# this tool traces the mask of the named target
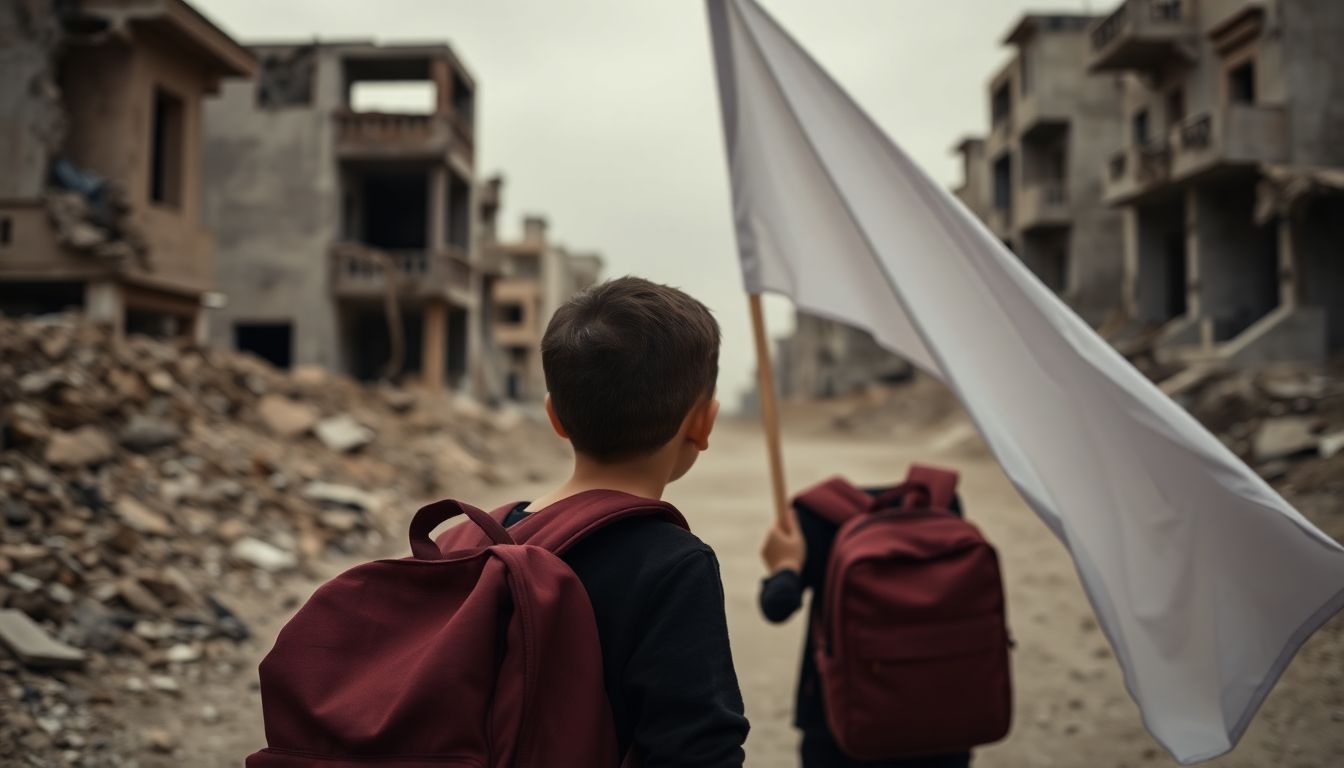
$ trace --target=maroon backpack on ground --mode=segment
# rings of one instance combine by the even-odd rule
[[[559,556],[590,533],[619,520],[650,515],[687,527],[680,513],[669,504],[613,491],[589,491],[549,506],[506,531],[500,523],[506,507],[492,516],[458,501],[442,500],[418,510],[410,525],[411,558],[375,561],[349,570],[321,587],[286,625],[260,667],[262,704],[268,747],[246,758],[248,768],[443,768],[454,765],[475,768],[615,768],[622,764],[605,690],[597,628],[584,585]],[[451,528],[436,544],[429,536],[439,524],[463,513],[472,521]]]
[[[905,483],[874,495],[836,477],[802,493],[794,501],[839,527],[827,564],[821,621],[813,626],[815,651],[828,724],[838,744],[850,756],[864,761],[963,752],[1004,737],[1010,728],[1012,702],[1008,636],[1003,589],[996,552],[975,527],[950,510],[958,478],[954,471],[914,465]]]

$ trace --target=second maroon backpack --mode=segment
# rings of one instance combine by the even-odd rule
[[[493,515],[449,499],[421,508],[410,525],[411,558],[376,561],[352,568],[321,587],[283,628],[259,670],[267,747],[246,758],[247,768],[449,768],[615,768],[632,763],[619,753],[604,683],[597,627],[584,585],[559,556],[597,529],[636,516],[654,516],[686,528],[684,518],[668,503],[611,491],[588,491],[553,504],[505,531],[503,507]],[[464,514],[471,519],[432,541],[429,534],[443,521]]]
[[[977,528],[950,510],[958,477],[955,472],[915,465],[905,483],[880,492],[870,493],[836,477],[803,493],[793,502],[839,527],[826,568],[822,620],[813,626],[815,651],[828,724],[841,749],[858,760],[880,760],[961,752],[1003,738],[1010,728],[1012,699],[1005,601],[997,554]]]

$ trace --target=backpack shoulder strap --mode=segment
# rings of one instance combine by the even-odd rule
[[[852,518],[865,513],[872,505],[872,498],[864,491],[842,477],[836,476],[805,490],[794,498],[792,503],[796,506],[802,506],[831,524],[840,526]]]
[[[910,468],[906,479],[907,483],[916,483],[928,489],[930,506],[935,509],[950,510],[955,496],[960,474],[956,470],[917,463],[913,463]]]
[[[544,548],[559,556],[596,531],[616,522],[637,517],[653,517],[670,522],[688,531],[689,526],[679,511],[669,503],[612,490],[592,490],[580,493],[552,504],[532,514],[508,529],[515,541]]]
[[[491,540],[478,525],[471,525],[463,523],[451,527],[435,538],[435,543],[441,552],[446,553],[454,551],[474,549],[490,545]],[[509,512],[517,506],[516,502],[498,507],[489,513],[489,517],[495,520],[502,527]]]

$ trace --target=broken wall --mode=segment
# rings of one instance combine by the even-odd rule
[[[279,74],[273,69],[260,78],[266,89],[259,93],[257,82],[225,82],[219,96],[204,103],[204,172],[210,180],[204,191],[205,217],[216,236],[218,288],[227,295],[227,306],[212,315],[211,342],[231,347],[236,323],[292,323],[292,360],[296,365],[315,364],[335,369],[343,368],[335,305],[331,299],[329,244],[341,228],[338,167],[332,160],[335,136],[329,112],[341,101],[341,80],[338,64],[330,55],[292,56],[282,50],[259,49],[264,74],[267,60],[291,61],[312,72],[311,84],[298,83],[301,73]],[[312,88],[308,101],[299,98],[305,87]]]
[[[39,199],[46,186],[48,159],[60,149],[65,124],[60,96],[55,77],[55,54],[61,39],[60,25],[50,0],[8,0],[0,4],[0,88],[0,200]]]

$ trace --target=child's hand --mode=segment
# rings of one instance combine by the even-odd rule
[[[762,558],[770,575],[789,568],[800,573],[806,554],[806,546],[795,517],[788,530],[784,530],[778,521],[769,528],[762,550]]]

